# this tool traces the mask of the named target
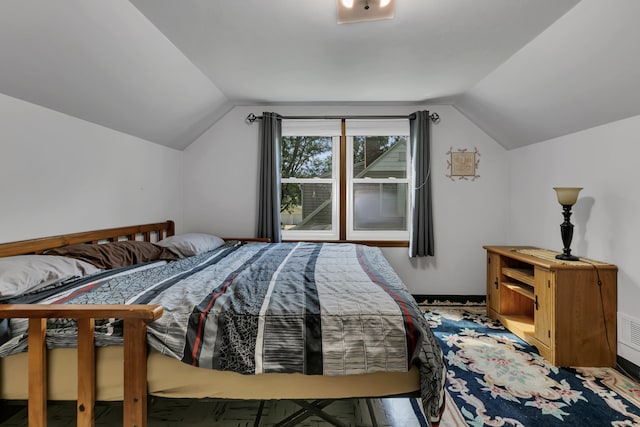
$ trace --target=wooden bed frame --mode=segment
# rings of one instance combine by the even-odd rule
[[[146,334],[147,324],[161,317],[163,311],[162,307],[155,305],[70,305],[6,304],[0,306],[0,318],[29,318],[28,342],[29,384],[28,414],[30,426],[46,426],[47,391],[46,322],[47,318],[72,318],[78,320],[78,379],[77,422],[78,426],[93,426],[95,401],[95,366],[94,319],[122,318],[124,322],[124,375],[123,426],[145,427],[147,423],[147,357]],[[39,254],[46,250],[78,243],[97,243],[122,240],[158,241],[175,233],[174,221],[85,232],[0,244],[0,257],[29,254]]]
[[[94,346],[94,319],[121,318],[124,322],[123,370],[124,375],[123,406],[123,425],[145,427],[147,423],[148,372],[153,375],[154,370],[148,371],[148,356],[155,357],[159,355],[147,354],[146,333],[147,325],[162,316],[163,308],[156,305],[48,305],[28,304],[24,305],[0,304],[0,318],[29,318],[28,355],[28,413],[30,426],[46,426],[47,380],[46,318],[78,318],[77,372],[77,418],[79,426],[93,426],[96,395],[96,350]],[[406,396],[415,394],[419,386],[417,368],[405,373],[379,373],[369,374],[372,378],[362,382],[344,377],[326,377],[327,380],[339,380],[345,382],[316,382],[320,376],[308,376],[300,374],[264,374],[259,377],[282,375],[276,380],[280,386],[293,387],[304,394],[291,397],[292,391],[273,397],[239,397],[226,390],[217,398],[246,399],[292,399],[300,397],[307,399],[332,399],[346,397]],[[142,240],[154,242],[173,235],[176,229],[172,220],[165,222],[99,230],[0,244],[0,257],[29,254],[39,254],[50,249],[78,243],[100,243],[123,240]],[[237,375],[230,381],[240,384],[252,393],[259,382],[246,382],[246,375],[222,372],[226,374]],[[336,397],[343,392],[354,383],[353,393],[361,394]],[[299,378],[281,378],[288,375],[306,377],[301,384]],[[234,240],[269,241],[266,239],[228,239]],[[192,368],[177,361],[180,369]],[[379,388],[372,391],[370,383]],[[250,379],[256,381],[264,378]],[[174,397],[191,397],[180,395]]]

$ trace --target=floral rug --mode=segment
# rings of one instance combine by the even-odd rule
[[[429,306],[425,315],[442,347],[447,365],[447,388],[449,403],[454,402],[456,408],[449,407],[441,425],[498,426],[640,426],[640,385],[611,368],[558,368],[550,364],[537,353],[536,349],[485,316],[482,308],[473,307],[465,309],[445,306]]]

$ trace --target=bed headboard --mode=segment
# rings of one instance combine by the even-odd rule
[[[142,240],[150,242],[154,242],[175,234],[175,226],[174,221],[169,220],[164,222],[97,230],[40,238],[0,244],[0,257],[29,254],[39,254],[46,250],[73,244],[84,243],[90,243],[95,244],[103,242],[111,242],[121,240]]]

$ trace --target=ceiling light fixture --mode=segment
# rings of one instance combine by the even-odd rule
[[[389,19],[394,18],[394,12],[395,0],[336,0],[337,6],[337,24]]]

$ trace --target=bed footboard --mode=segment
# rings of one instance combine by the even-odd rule
[[[46,319],[51,318],[69,318],[78,320],[78,373],[77,426],[94,426],[95,391],[95,366],[94,323],[95,319],[121,318],[124,322],[124,381],[123,426],[142,427],[147,426],[147,361],[146,332],[147,325],[160,317],[163,311],[162,307],[154,305],[30,305],[9,304],[0,306],[0,318],[29,318],[28,344],[29,376],[29,397],[28,408],[29,426],[46,426],[47,390],[46,333]]]

